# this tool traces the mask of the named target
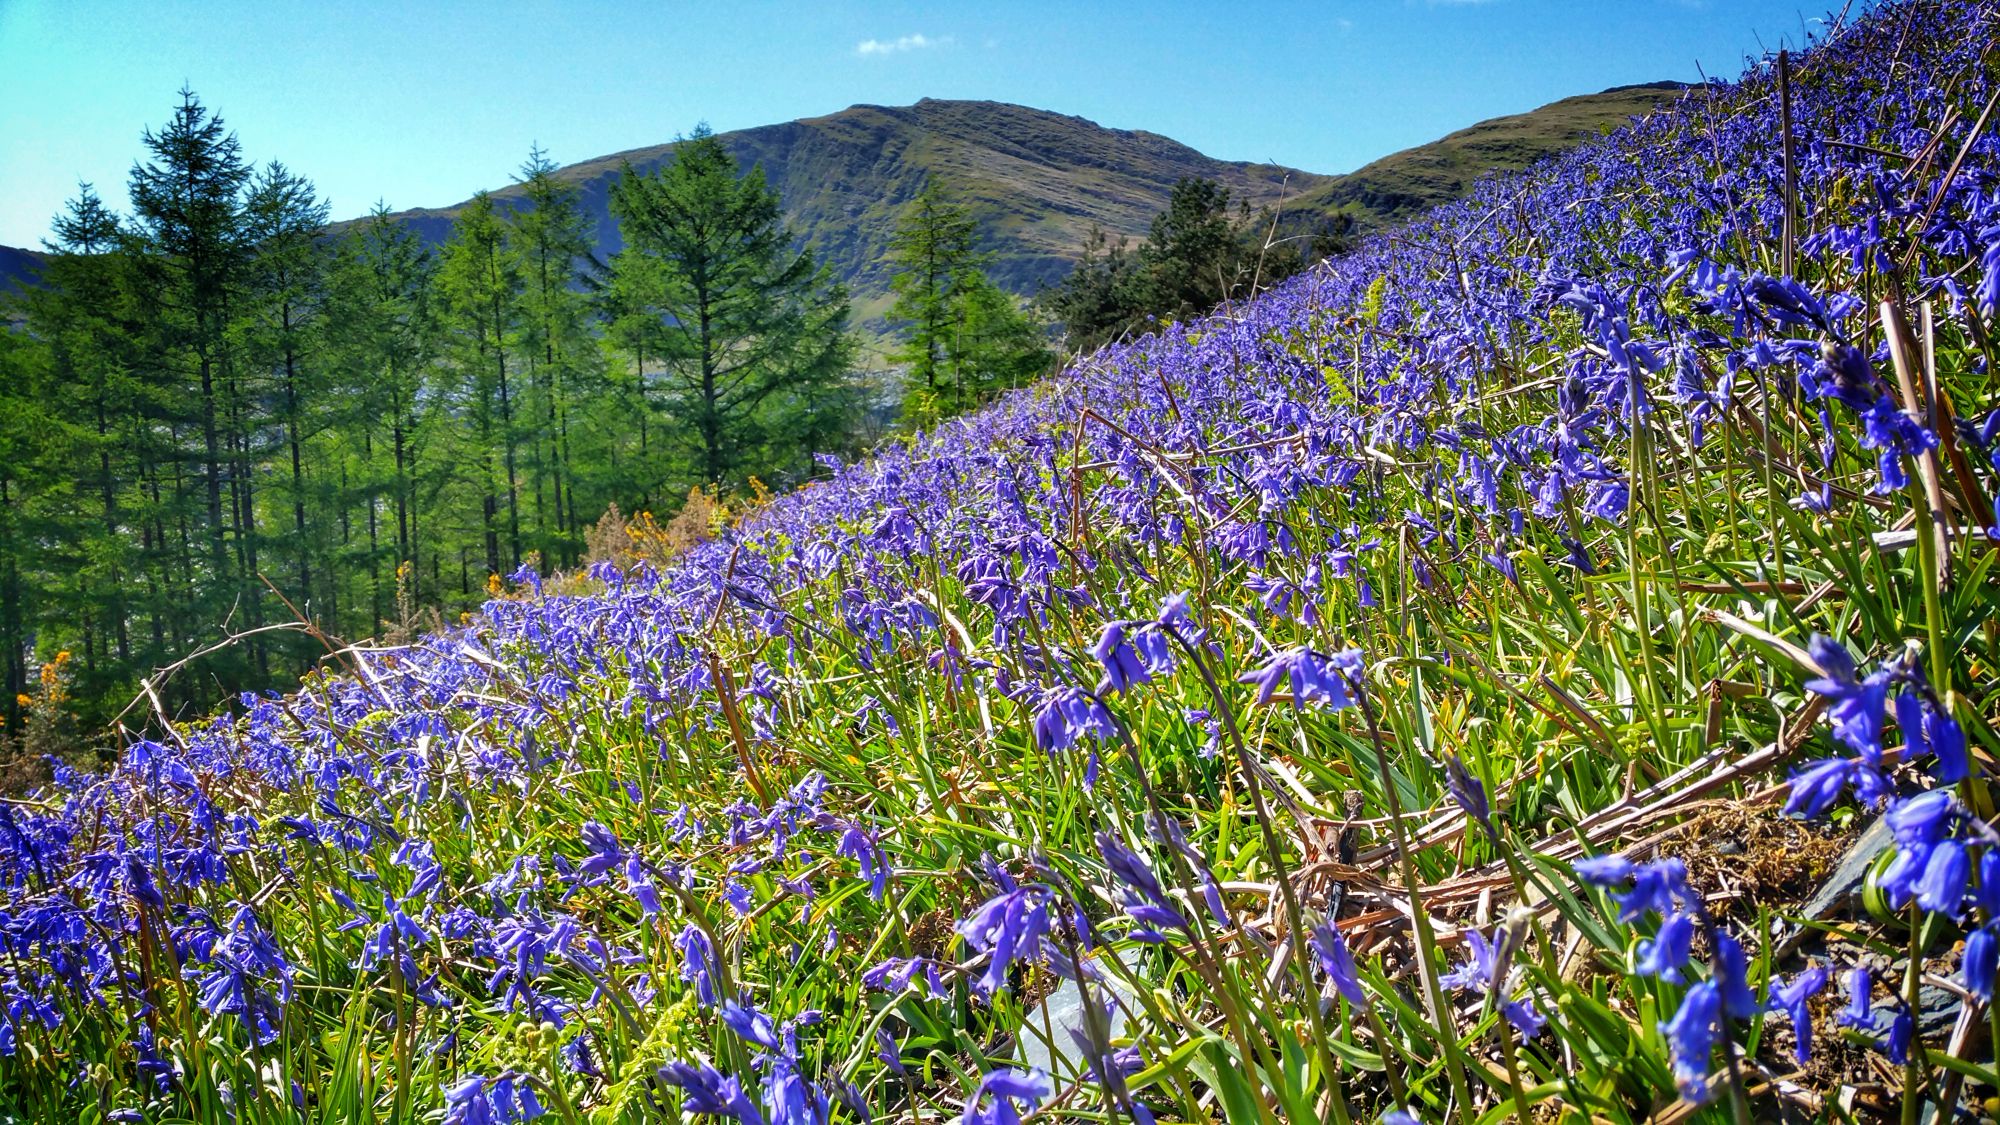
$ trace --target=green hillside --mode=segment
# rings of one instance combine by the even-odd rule
[[[1349,212],[1363,229],[1391,225],[1463,196],[1480,176],[1497,171],[1515,171],[1644,113],[1687,88],[1679,82],[1661,82],[1617,87],[1599,93],[1566,98],[1525,113],[1489,119],[1420,146],[1394,153],[1349,174],[1326,178],[1301,192],[1293,208],[1295,216],[1313,216],[1337,210]]]

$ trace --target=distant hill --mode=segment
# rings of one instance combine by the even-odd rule
[[[5,246],[0,246],[0,294],[11,292],[32,281],[39,271],[43,256],[35,251]]]
[[[890,302],[885,254],[901,207],[935,176],[975,212],[996,282],[1023,295],[1061,278],[1071,267],[1091,226],[1139,240],[1180,177],[1206,177],[1256,206],[1283,204],[1289,226],[1306,227],[1322,216],[1345,211],[1365,230],[1387,226],[1461,195],[1477,177],[1491,171],[1516,169],[1644,112],[1683,89],[1678,83],[1654,83],[1568,98],[1533,111],[1485,121],[1343,175],[1325,175],[1274,165],[1216,160],[1158,133],[1106,128],[1079,117],[997,102],[926,99],[904,107],[858,105],[834,114],[718,134],[743,166],[759,165],[779,192],[791,227],[848,283],[859,321],[877,327]],[[580,188],[585,212],[595,221],[599,255],[607,256],[621,246],[608,206],[610,187],[627,163],[643,173],[670,161],[675,145],[667,143],[585,160],[557,173]],[[398,211],[397,216],[434,245],[446,240],[459,205]],[[31,273],[39,254],[0,246],[0,292]],[[493,191],[502,203],[520,199],[518,185]]]
[[[1142,236],[1178,178],[1205,177],[1225,184],[1234,195],[1260,206],[1326,183],[1329,178],[1273,165],[1220,161],[1158,134],[1105,128],[1081,118],[997,102],[924,100],[908,107],[858,105],[831,115],[717,134],[743,167],[759,164],[780,195],[793,230],[847,281],[863,319],[888,307],[887,249],[900,209],[936,176],[975,212],[997,283],[1026,294],[1065,275],[1092,224],[1114,233]],[[558,174],[581,187],[584,209],[596,220],[600,249],[608,255],[622,244],[608,210],[609,189],[626,163],[643,173],[670,161],[675,145],[668,143],[605,156],[566,167]],[[445,239],[458,206],[398,213],[428,240]],[[495,190],[498,202],[519,198],[518,186]]]
[[[1528,112],[1486,120],[1424,145],[1394,153],[1348,174],[1327,178],[1302,192],[1291,208],[1303,217],[1345,209],[1364,230],[1395,224],[1462,196],[1477,179],[1490,172],[1519,170],[1586,137],[1598,135],[1678,95],[1687,85],[1673,81],[1616,87],[1599,93],[1566,98]]]

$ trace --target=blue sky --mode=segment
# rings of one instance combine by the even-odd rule
[[[1165,134],[1212,155],[1337,173],[1484,118],[1623,83],[1739,73],[1745,55],[1796,43],[1823,7],[1765,0],[1429,0],[1103,4],[1002,0],[963,4],[702,2],[476,3],[117,0],[0,0],[0,244],[36,245],[80,179],[91,181],[118,208],[143,127],[165,121],[185,81],[238,132],[251,159],[279,159],[316,181],[338,217],[353,217],[383,198],[393,206],[446,205],[507,181],[533,141],[562,164],[668,140],[705,120],[719,131],[833,112],[854,103],[907,104],[923,96],[1005,100]]]

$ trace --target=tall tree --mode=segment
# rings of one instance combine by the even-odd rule
[[[950,200],[936,183],[931,183],[908,205],[891,242],[892,289],[897,295],[888,317],[903,326],[904,338],[891,357],[908,365],[913,381],[921,380],[923,394],[918,401],[906,401],[906,414],[919,420],[975,404],[997,387],[1011,385],[1043,368],[1049,354],[1041,333],[1012,297],[999,289],[984,272],[991,256],[976,248],[976,224],[967,208]]]
[[[329,212],[310,182],[274,161],[251,183],[245,204],[247,233],[255,251],[250,261],[247,333],[254,359],[274,386],[289,474],[288,497],[293,535],[285,550],[291,555],[297,602],[309,603],[315,594],[313,566],[317,540],[308,525],[308,509],[321,507],[308,492],[306,446],[321,410],[312,369],[325,299],[327,256],[320,236]]]
[[[907,326],[902,344],[891,353],[892,359],[909,365],[911,375],[933,391],[950,359],[960,317],[963,293],[986,261],[976,250],[976,222],[967,208],[947,197],[933,180],[907,206],[890,243],[890,259],[895,270],[890,285],[896,296],[888,317]]]
[[[244,409],[230,333],[248,256],[242,195],[251,173],[235,136],[186,88],[169,123],[142,136],[151,159],[134,164],[128,189],[133,207],[135,261],[148,337],[144,351],[160,385],[186,390],[192,409],[168,420],[170,439],[191,426],[197,442],[192,459],[199,472],[199,502],[182,503],[190,481],[173,465],[167,487],[175,502],[175,531],[182,547],[183,584],[196,608],[194,627],[205,634],[221,627],[241,609],[251,626],[261,621],[262,593],[246,572],[254,560],[254,531],[242,456]],[[244,679],[236,651],[210,665],[226,685]],[[201,541],[205,569],[197,571],[192,541]],[[249,654],[259,656],[264,646],[253,638]]]
[[[701,483],[737,483],[762,455],[782,463],[812,438],[798,432],[798,404],[812,400],[814,388],[840,383],[847,375],[853,349],[845,328],[846,293],[796,242],[781,220],[778,195],[768,187],[760,167],[741,177],[733,158],[704,125],[678,145],[673,162],[646,176],[627,166],[613,190],[611,208],[621,224],[625,247],[613,264],[614,274],[639,270],[638,259],[652,258],[658,266],[649,314],[673,328],[662,362],[669,411],[692,432],[691,468]]]
[[[483,469],[482,528],[487,572],[502,573],[500,498],[504,492],[508,570],[521,562],[518,460],[510,361],[520,328],[520,281],[513,257],[506,245],[505,230],[490,195],[482,191],[460,212],[440,266],[440,289],[475,436],[475,451]]]
[[[524,204],[509,213],[509,238],[523,283],[522,347],[533,397],[532,481],[539,547],[553,550],[552,563],[574,563],[581,546],[573,453],[572,411],[594,374],[596,351],[589,339],[589,304],[579,285],[579,268],[590,253],[591,239],[576,186],[554,175],[558,167],[536,146],[518,172]]]
[[[408,593],[419,598],[426,553],[434,546],[425,529],[421,499],[436,405],[425,390],[439,341],[432,295],[436,263],[417,235],[378,204],[368,219],[350,230],[338,248],[329,289],[336,368],[342,379],[335,408],[349,457],[359,457],[344,507],[358,500],[371,508],[383,496],[393,517],[392,554],[371,550],[369,557],[370,627],[377,628],[384,616],[381,569],[402,570]],[[384,464],[377,466],[374,434],[383,432]]]

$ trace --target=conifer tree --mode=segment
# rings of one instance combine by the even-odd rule
[[[646,314],[673,328],[661,359],[666,410],[693,435],[688,457],[695,480],[706,484],[738,483],[762,460],[787,463],[822,437],[801,427],[802,412],[847,379],[853,346],[846,334],[846,293],[806,250],[798,249],[780,216],[779,200],[758,168],[743,177],[727,151],[705,126],[681,142],[671,163],[646,176],[627,166],[613,191],[611,205],[626,244],[613,264],[614,275],[655,268]]]
[[[463,401],[470,418],[473,446],[467,453],[478,464],[483,548],[486,569],[489,574],[505,573],[521,563],[521,543],[518,498],[518,461],[510,364],[520,325],[519,276],[505,240],[505,229],[490,195],[482,191],[461,211],[442,259],[438,281]],[[503,534],[507,547],[505,570],[502,552]]]
[[[164,491],[179,555],[179,582],[192,616],[182,636],[211,636],[226,625],[254,627],[262,622],[263,592],[249,574],[255,564],[250,488],[243,452],[246,405],[239,382],[231,329],[241,296],[248,253],[241,194],[251,175],[234,134],[187,89],[171,120],[157,132],[149,129],[142,139],[151,159],[135,164],[128,189],[134,209],[132,246],[144,340],[141,359],[162,396],[168,442],[192,441],[191,462],[199,479],[189,481],[179,462],[167,461]],[[209,667],[226,684],[243,682],[243,656],[262,664],[263,643],[254,637],[247,647],[222,654]]]
[[[999,289],[984,272],[992,257],[976,249],[976,224],[967,208],[950,200],[934,182],[910,203],[891,243],[891,260],[896,270],[890,285],[897,296],[888,318],[905,326],[905,338],[890,358],[908,365],[913,382],[921,381],[927,408],[912,415],[963,409],[978,402],[996,387],[1013,385],[1045,368],[1050,354],[1039,330],[1012,297]]]
[[[912,376],[933,392],[950,360],[965,289],[986,262],[975,250],[976,224],[967,207],[950,200],[935,182],[928,184],[907,207],[890,243],[890,257],[895,270],[890,286],[896,297],[888,318],[908,325],[906,337],[890,358],[908,365]]]
[[[575,473],[570,461],[573,452],[572,413],[595,376],[595,350],[588,341],[589,305],[578,285],[580,267],[590,253],[591,239],[575,185],[555,176],[556,167],[538,146],[519,170],[523,202],[508,215],[509,240],[523,285],[521,349],[534,399],[529,412],[532,488],[539,544],[545,551],[554,548],[553,560],[566,564],[575,560],[581,544]]]

